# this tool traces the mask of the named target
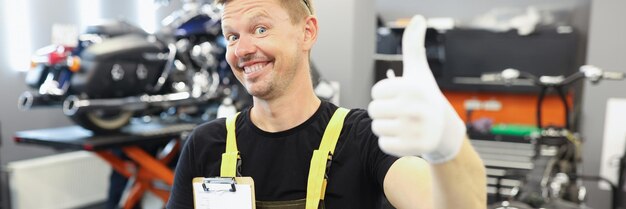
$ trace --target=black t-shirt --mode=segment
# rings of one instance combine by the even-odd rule
[[[241,170],[242,176],[250,176],[255,180],[256,199],[262,201],[276,201],[304,199],[306,195],[306,188],[310,163],[313,151],[318,148],[325,129],[337,106],[323,101],[318,110],[305,122],[289,130],[271,133],[261,130],[252,123],[249,116],[249,109],[241,113],[236,121],[236,132],[237,144],[242,161]],[[371,120],[365,110],[357,109],[350,111],[345,120],[335,151],[331,165],[325,199],[325,207],[331,209],[366,208],[380,208],[383,195],[383,180],[388,170],[397,158],[383,153],[378,146],[378,138],[370,131]],[[182,151],[175,173],[175,180],[167,208],[193,208],[192,178],[197,177],[212,177],[220,175],[221,157],[225,150],[226,129],[225,118],[220,118],[199,126],[190,135]]]

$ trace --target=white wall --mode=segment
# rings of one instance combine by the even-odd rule
[[[322,76],[330,80],[340,81],[341,87],[341,95],[340,102],[341,106],[352,108],[366,108],[370,100],[370,93],[373,77],[373,57],[375,50],[375,28],[376,24],[375,13],[374,0],[343,0],[339,1],[323,0],[316,0],[314,3],[319,20],[320,34],[316,45],[312,52],[312,60],[320,71]]]
[[[612,71],[626,72],[626,62],[624,50],[626,49],[626,25],[618,23],[626,18],[626,13],[623,12],[626,7],[626,1],[616,0],[592,1],[590,23],[588,53],[587,63]],[[626,81],[608,81],[603,82],[598,85],[586,85],[583,92],[582,116],[581,129],[583,139],[586,140],[583,148],[584,164],[584,175],[596,176],[599,175],[602,146],[603,142],[607,99],[613,97],[626,98]],[[596,209],[609,209],[611,203],[610,192],[599,190],[596,182],[586,184],[588,190],[590,206]],[[625,197],[618,197],[624,199]]]

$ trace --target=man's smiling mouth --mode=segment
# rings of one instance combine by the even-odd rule
[[[261,70],[270,62],[259,62],[249,66],[245,66],[243,67],[245,75],[246,74],[250,74]]]

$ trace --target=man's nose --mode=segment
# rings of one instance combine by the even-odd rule
[[[235,51],[236,56],[242,58],[254,53],[256,48],[254,45],[254,44],[250,37],[242,36],[241,36],[237,42],[236,48]]]

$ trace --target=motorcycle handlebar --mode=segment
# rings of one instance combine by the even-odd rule
[[[561,76],[544,76],[538,77],[530,73],[511,68],[506,69],[500,72],[492,73],[485,73],[481,75],[481,81],[486,82],[503,82],[504,84],[508,84],[512,83],[516,80],[524,78],[532,80],[535,85],[540,86],[563,86],[568,85],[580,79],[585,78],[595,83],[599,82],[601,80],[624,80],[625,76],[623,72],[606,71],[591,65],[585,65],[580,67],[579,71],[564,78]]]
[[[603,72],[602,77],[602,79],[613,80],[623,80],[624,78],[624,73],[622,72]]]

